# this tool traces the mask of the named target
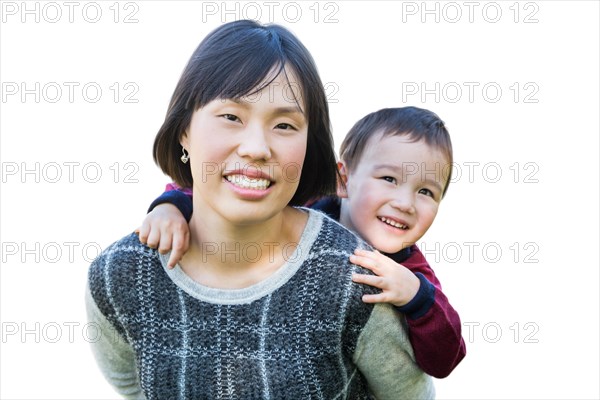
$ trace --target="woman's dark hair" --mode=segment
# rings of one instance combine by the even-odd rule
[[[378,134],[385,136],[406,136],[413,142],[423,141],[429,146],[440,151],[446,159],[448,165],[444,167],[443,171],[448,173],[442,196],[444,196],[449,186],[452,173],[453,151],[449,133],[440,117],[432,111],[415,107],[403,107],[401,108],[387,108],[368,114],[356,123],[347,134],[340,148],[340,157],[345,163],[349,171],[353,170],[358,164],[369,139]]]
[[[195,50],[185,68],[172,96],[165,120],[155,139],[153,151],[154,159],[161,169],[182,187],[192,187],[193,181],[189,164],[183,164],[180,159],[182,153],[180,140],[189,126],[194,112],[215,99],[234,99],[255,93],[267,86],[282,73],[287,77],[292,73],[299,82],[289,83],[300,85],[304,107],[303,111],[308,123],[307,149],[298,188],[289,205],[302,205],[310,199],[335,193],[337,170],[326,95],[315,64],[309,52],[295,36],[285,28],[276,24],[264,25],[247,19],[224,24],[210,33]]]

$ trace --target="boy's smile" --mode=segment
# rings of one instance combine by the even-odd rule
[[[378,219],[384,223],[389,226],[391,226],[397,229],[406,230],[408,229],[408,225],[405,221],[401,220],[391,217],[383,217],[378,217]]]
[[[340,171],[346,183],[346,189],[339,189],[338,194],[342,199],[340,222],[357,233],[370,244],[379,250],[388,253],[395,253],[413,244],[422,237],[434,221],[442,195],[448,172],[447,163],[441,152],[429,146],[423,141],[411,142],[409,135],[388,135],[376,134],[369,141],[360,159],[352,171],[347,171],[344,162],[340,163]]]

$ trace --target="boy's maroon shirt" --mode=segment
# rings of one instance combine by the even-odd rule
[[[437,378],[443,378],[449,375],[466,355],[466,346],[461,334],[461,322],[458,314],[450,304],[442,290],[441,285],[434,272],[417,246],[413,245],[394,254],[385,254],[395,261],[401,264],[413,272],[419,279],[421,283],[418,293],[409,303],[395,309],[405,314],[409,329],[409,338],[415,354],[416,362],[425,373]],[[192,208],[191,202],[192,193],[190,189],[178,187],[174,184],[168,184],[165,192],[150,205],[149,212],[158,204],[165,203],[170,203],[177,206],[188,222],[191,218]],[[339,198],[329,197],[307,204],[308,207],[322,211],[334,219],[339,221],[340,206]]]
[[[411,249],[411,256],[401,264],[415,273],[421,273],[435,288],[434,301],[425,314],[415,319],[407,317],[409,328],[410,343],[413,347],[417,363],[425,373],[438,378],[443,378],[449,375],[452,371],[466,355],[466,346],[461,334],[461,322],[458,314],[450,304],[448,299],[442,291],[441,285],[434,272],[417,246],[413,245]]]

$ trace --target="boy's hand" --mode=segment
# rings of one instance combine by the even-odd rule
[[[350,261],[355,264],[371,270],[376,276],[360,274],[353,274],[352,278],[353,282],[366,284],[381,289],[382,293],[371,295],[363,295],[362,300],[366,303],[390,303],[396,306],[402,306],[408,303],[416,294],[420,286],[419,278],[410,270],[377,251],[371,251],[356,249],[353,255],[350,256]]]
[[[135,232],[138,233],[140,242],[146,244],[152,248],[158,248],[159,253],[164,254],[172,250],[167,266],[172,269],[181,259],[189,247],[190,236],[189,227],[187,222],[179,210],[173,205],[168,203],[164,203],[157,206],[147,215],[142,224]]]

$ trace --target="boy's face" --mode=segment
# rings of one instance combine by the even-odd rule
[[[427,145],[424,141],[410,142],[408,136],[385,136],[377,133],[369,140],[360,160],[356,164],[352,171],[348,171],[343,162],[338,163],[342,177],[346,184],[346,189],[338,188],[338,196],[342,198],[340,222],[348,228],[354,231],[375,248],[385,253],[394,253],[413,244],[423,236],[435,219],[449,171],[448,162],[441,152]]]

